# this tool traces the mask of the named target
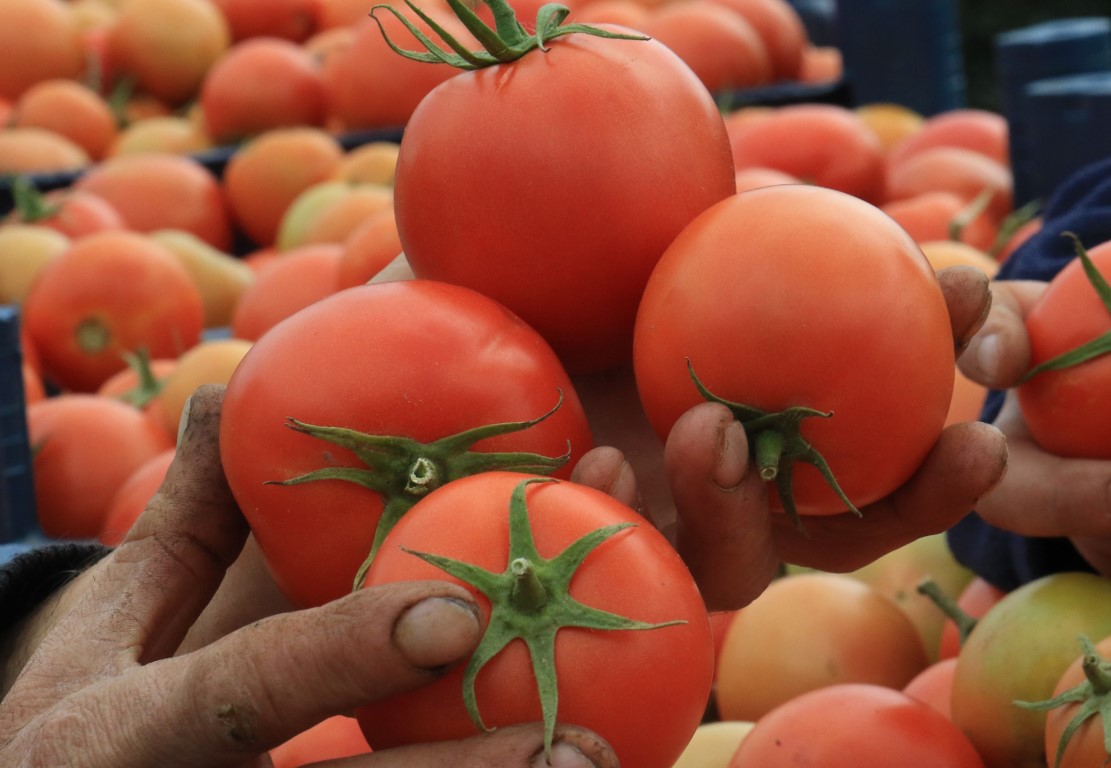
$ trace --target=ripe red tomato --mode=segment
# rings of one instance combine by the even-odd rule
[[[33,470],[37,519],[44,534],[54,538],[93,538],[100,534],[114,496],[119,489],[140,466],[160,453],[173,447],[172,439],[136,409],[115,399],[89,394],[63,394],[42,400],[28,407],[27,414],[29,440],[34,449]]]
[[[907,233],[875,207],[846,193],[805,185],[778,185],[741,193],[718,204],[691,222],[664,255],[649,280],[638,315],[634,347],[634,364],[640,398],[657,433],[664,438],[680,415],[704,398],[692,380],[691,370],[715,396],[772,414],[801,406],[832,415],[803,418],[797,430],[822,455],[849,500],[858,507],[884,497],[907,480],[937,440],[946,418],[953,384],[954,356],[951,322],[932,267]],[[780,461],[773,502],[780,506],[785,489],[791,491],[800,514],[833,514],[848,507],[814,465],[788,458]]]
[[[478,718],[488,728],[541,720],[566,722],[592,728],[613,746],[622,765],[644,768],[670,768],[689,741],[704,712],[712,680],[713,642],[706,610],[690,572],[663,535],[631,509],[595,489],[567,482],[532,482],[516,473],[492,472],[461,479],[426,497],[392,532],[368,573],[367,586],[417,579],[444,579],[468,586],[464,574],[442,562],[443,557],[489,572],[490,579],[470,585],[489,624],[469,666],[459,667],[425,686],[356,711],[370,746],[378,750],[411,743],[466,737],[481,730],[464,705],[464,691],[473,688]],[[542,714],[534,666],[553,670],[558,691]],[[515,573],[544,592],[539,603],[507,597]],[[657,626],[626,628],[592,609]],[[435,563],[413,554],[413,550],[438,557]],[[532,588],[518,591],[535,597]]]
[[[548,51],[535,50],[514,61],[459,74],[440,85],[421,102],[406,127],[395,174],[395,209],[403,248],[416,276],[465,285],[500,301],[540,332],[572,373],[608,368],[628,361],[636,307],[651,269],[673,238],[696,214],[735,191],[734,171],[724,124],[710,93],[683,60],[658,41],[607,39],[575,32],[548,42]]]
[[[1046,713],[1016,707],[1014,701],[1037,701],[1049,698],[1065,670],[1078,654],[1077,637],[1081,634],[1101,638],[1111,634],[1111,580],[1090,573],[1066,572],[1043,577],[1008,593],[980,618],[959,652],[953,680],[952,719],[970,738],[990,768],[1032,768],[1046,765],[1045,739]]]
[[[1031,435],[1044,450],[1063,456],[1102,459],[1111,459],[1111,409],[1107,408],[1106,393],[1111,392],[1111,356],[1103,355],[1058,370],[1044,370],[1034,375],[1018,387],[1018,400]],[[1109,333],[1111,329],[1111,309],[1090,281],[1080,258],[1075,258],[1055,276],[1025,320],[1030,342],[1032,367],[1036,367]],[[1105,282],[1111,274],[1111,241],[1091,248],[1086,255]]]
[[[553,352],[534,331],[495,302],[468,289],[430,281],[411,280],[351,287],[318,301],[272,327],[247,352],[228,381],[221,427],[221,448],[229,484],[253,530],[279,586],[299,605],[316,605],[350,592],[361,563],[366,559],[385,507],[384,492],[407,502],[452,477],[492,467],[490,452],[525,452],[545,457],[570,456],[560,473],[567,476],[574,461],[592,446],[590,431],[571,382]],[[447,459],[443,445],[436,454],[420,445],[486,425],[535,420],[554,408],[562,392],[563,403],[552,416],[530,427],[483,439],[461,458]],[[308,425],[339,428],[410,441],[393,452],[367,444],[357,447]],[[346,478],[291,484],[280,483],[328,468]],[[523,464],[526,471],[540,471],[536,455]],[[386,518],[404,511],[394,501]],[[293,419],[307,426],[292,430]]]
[[[943,715],[898,690],[867,684],[841,684],[818,689],[790,700],[759,720],[742,741],[728,768],[888,768],[895,765],[905,768],[982,768],[984,764],[967,738]]]

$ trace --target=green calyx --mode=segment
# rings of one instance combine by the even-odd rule
[[[752,450],[756,466],[762,479],[774,483],[784,509],[797,529],[805,531],[794,500],[792,483],[794,467],[799,461],[814,466],[848,509],[859,517],[863,515],[844,493],[824,457],[801,435],[801,423],[809,417],[830,418],[834,414],[800,406],[789,407],[779,412],[766,412],[754,407],[726,400],[713,393],[700,381],[688,359],[687,364],[689,373],[700,394],[708,401],[720,403],[727,406],[744,429]]]
[[[1025,382],[1044,371],[1069,368],[1111,352],[1111,331],[1108,331],[1098,337],[1075,348],[1043,362],[1029,370],[1020,382]],[[1062,233],[1073,241],[1074,248],[1089,281],[1107,311],[1111,314],[1111,287],[1092,261],[1078,237],[1073,232]]]
[[[1078,638],[1084,654],[1081,664],[1086,680],[1048,700],[1036,702],[1016,701],[1015,705],[1028,710],[1045,711],[1071,704],[1080,704],[1076,713],[1062,732],[1056,752],[1054,767],[1060,766],[1068,744],[1079,728],[1091,717],[1099,716],[1104,737],[1104,750],[1111,760],[1111,663],[1103,658],[1088,637],[1082,635]]]
[[[545,752],[550,762],[558,704],[558,689],[555,656],[556,633],[565,626],[599,630],[645,630],[677,625],[686,622],[647,623],[591,607],[577,601],[569,593],[570,582],[585,558],[601,544],[625,529],[635,527],[635,523],[621,523],[596,529],[578,539],[553,558],[543,558],[536,549],[526,503],[526,489],[532,483],[557,482],[546,478],[528,478],[514,487],[509,506],[509,546],[507,567],[502,573],[494,573],[472,564],[424,552],[407,551],[479,590],[489,599],[491,610],[488,627],[464,670],[463,697],[470,718],[478,729],[488,731],[479,711],[475,691],[475,681],[481,669],[514,639],[522,639],[528,647],[540,699],[545,738]]]
[[[13,201],[21,221],[31,224],[47,219],[56,214],[60,210],[60,205],[48,203],[45,196],[27,176],[13,174],[8,176]]]
[[[492,28],[461,0],[447,0],[448,5],[468,30],[483,47],[482,51],[471,51],[410,0],[405,0],[407,6],[434,31],[447,47],[439,45],[418,28],[396,7],[386,4],[373,5],[370,15],[378,24],[385,41],[393,51],[411,60],[429,63],[444,63],[463,70],[475,70],[493,65],[515,61],[534,49],[547,50],[547,41],[576,32],[612,39],[647,40],[644,36],[617,33],[584,24],[563,24],[571,9],[557,3],[547,3],[538,10],[534,33],[530,33],[519,21],[507,0],[482,0],[491,10],[496,26]],[[376,13],[382,9],[397,17],[426,50],[413,51],[400,48],[391,40]]]
[[[380,494],[384,499],[384,506],[367,556],[354,577],[353,590],[359,589],[372,562],[387,534],[417,501],[447,482],[481,472],[499,470],[535,474],[550,474],[566,464],[570,457],[570,445],[562,456],[550,457],[524,452],[477,452],[469,449],[480,440],[525,430],[549,418],[562,406],[563,395],[560,391],[558,401],[552,409],[534,420],[493,424],[470,429],[427,443],[399,436],[372,435],[347,428],[307,424],[293,418],[287,419],[287,426],[296,431],[349,450],[363,463],[364,467],[327,467],[284,480],[270,481],[271,484],[289,486],[312,482],[335,480],[354,483]]]

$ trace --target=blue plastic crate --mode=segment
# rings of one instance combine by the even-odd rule
[[[21,541],[41,535],[36,519],[32,463],[25,409],[18,311],[14,306],[0,306],[0,454],[2,461],[0,468],[0,544]]]

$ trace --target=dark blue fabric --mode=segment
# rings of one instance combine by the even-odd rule
[[[1016,279],[1051,280],[1075,255],[1073,241],[1063,233],[1074,233],[1087,249],[1111,239],[1111,158],[1081,168],[1060,186],[1042,208],[1043,224],[1040,230],[1012,253],[998,273],[997,279]],[[948,541],[956,559],[997,587],[1007,591],[1049,573],[1071,570],[1092,570],[1067,539],[1024,537],[992,527],[973,512],[949,531]],[[1004,392],[991,392],[981,415],[981,420],[992,423],[1001,408]]]

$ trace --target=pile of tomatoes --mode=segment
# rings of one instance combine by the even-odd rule
[[[837,78],[836,60],[812,46],[786,0],[577,0],[563,28],[528,2],[514,5],[523,25],[497,29],[522,48],[512,58],[456,68],[403,59],[385,40],[434,58],[407,30],[406,5],[371,8],[365,0],[3,0],[0,42],[18,64],[0,72],[0,169],[11,172],[78,171],[68,186],[36,191],[31,175],[11,183],[19,205],[0,222],[0,301],[21,309],[24,388],[40,525],[49,537],[119,540],[165,477],[186,397],[203,382],[226,384],[221,444],[227,478],[280,587],[296,605],[318,605],[363,586],[410,578],[451,578],[475,590],[491,627],[486,657],[427,688],[351,718],[335,718],[274,752],[275,765],[292,765],[525,720],[573,720],[599,731],[636,768],[796,765],[879,765],[897,753],[900,765],[969,768],[1040,764],[1055,748],[1061,717],[1014,706],[1013,699],[1048,699],[1078,652],[1077,634],[1106,637],[1105,582],[1062,575],[1003,596],[958,568],[937,536],[911,544],[857,573],[790,572],[742,610],[708,615],[692,576],[661,532],[610,498],[569,481],[571,468],[596,442],[577,382],[623,369],[635,373],[639,410],[661,444],[682,412],[706,398],[728,403],[747,427],[777,508],[797,516],[837,514],[883,497],[908,479],[947,424],[976,419],[986,392],[956,371],[949,319],[934,270],[959,263],[990,275],[1039,222],[1015,225],[1005,120],[972,108],[926,117],[895,105],[798,104],[725,110],[715,98],[736,89]],[[961,643],[939,607],[915,590],[927,576],[981,618]],[[473,31],[444,4],[424,9],[437,26],[467,50],[481,50]],[[1037,639],[1036,664],[1019,664],[1014,622],[1059,627]],[[193,153],[242,141],[217,174]],[[397,131],[351,147],[340,137],[366,128]],[[886,395],[874,386],[894,370],[902,378]]]

